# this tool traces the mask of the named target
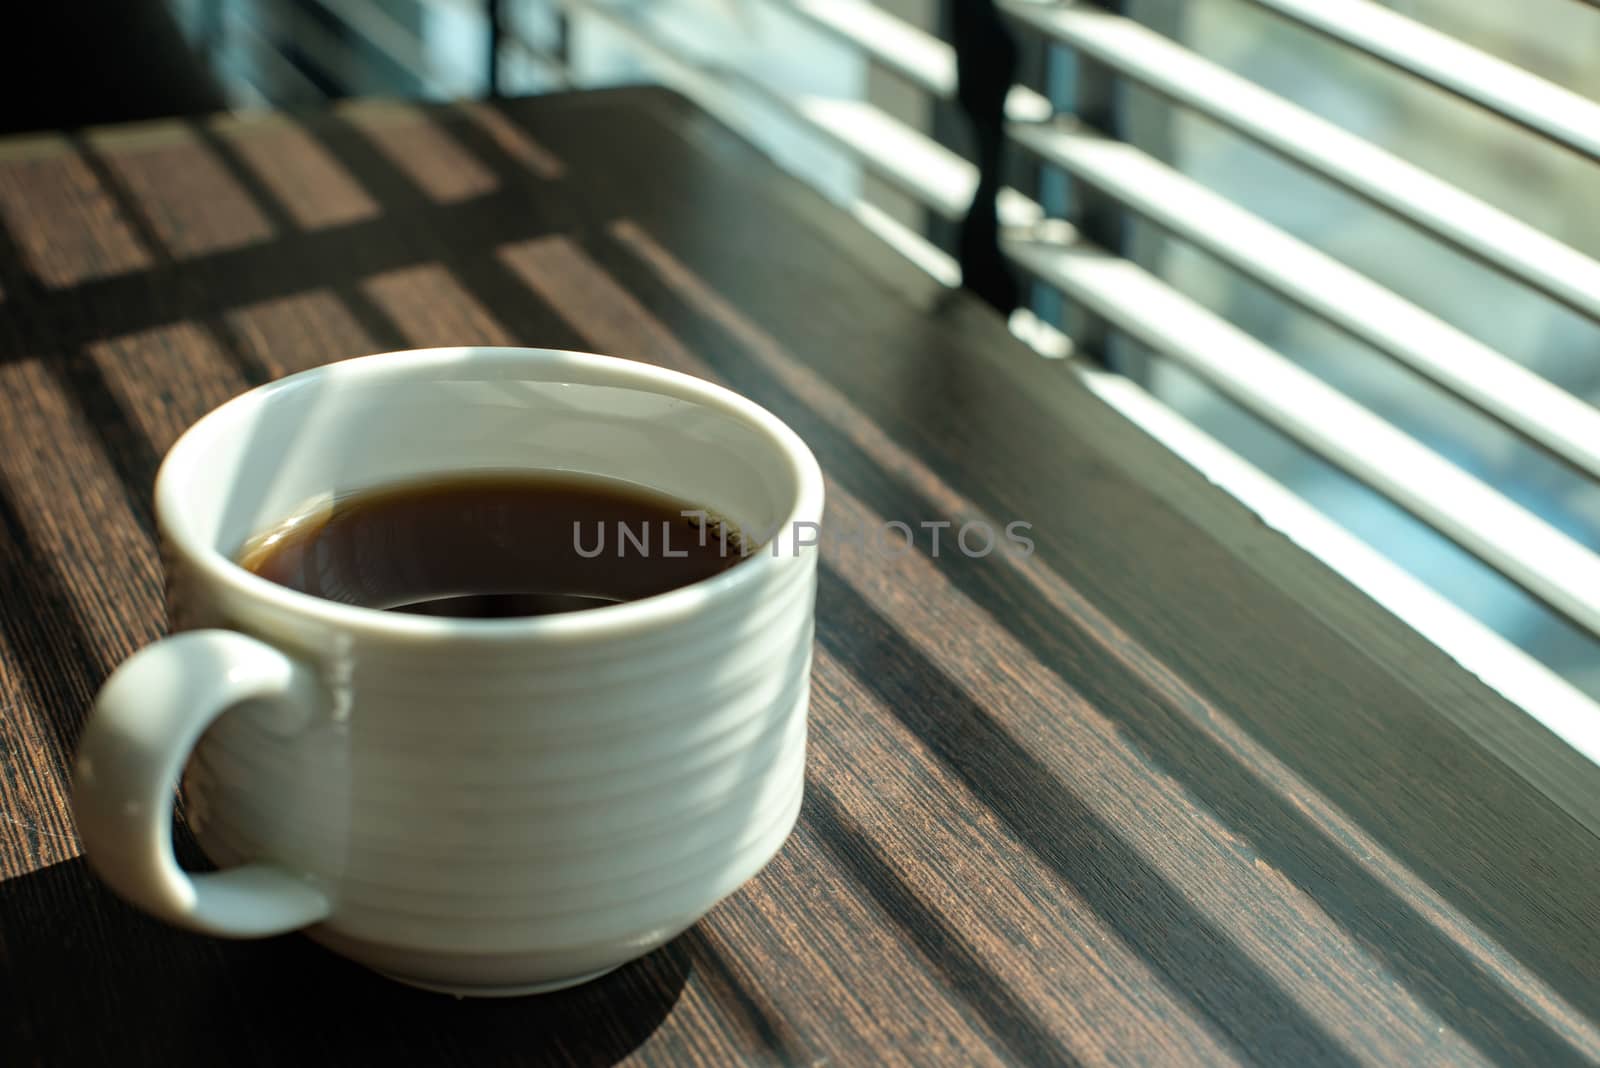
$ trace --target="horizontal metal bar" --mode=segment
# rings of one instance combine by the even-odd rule
[[[1120,71],[1182,105],[1193,108],[1312,171],[1331,180],[1596,321],[1600,321],[1600,262],[1361,138],[1208,61],[1128,18],[1082,8],[1002,0],[1004,8],[1020,21]]]
[[[420,81],[431,92],[437,95],[450,95],[449,89],[435,78],[430,71],[421,37],[392,16],[373,0],[314,0],[317,4],[341,21],[370,45]]]
[[[722,75],[707,70],[643,33],[631,20],[617,12],[594,10],[605,5],[588,0],[562,0],[572,10],[588,11],[629,36],[631,41],[678,71],[678,88],[712,114],[753,139],[759,136],[740,105],[749,97],[735,85],[726,84]],[[943,284],[954,287],[961,283],[960,268],[953,258],[867,201],[858,198],[842,206],[899,253]],[[1031,201],[1026,204],[1034,209],[1029,215],[1035,218],[1043,214]],[[1018,213],[1015,204],[1010,214],[1015,217]]]
[[[1600,410],[1357,272],[1136,149],[1089,130],[1065,124],[1015,125],[1008,129],[1018,143],[1101,190],[1147,218],[1398,361],[1590,475],[1600,478]]]
[[[1369,0],[1250,0],[1257,5],[1357,49],[1593,159],[1600,159],[1600,104]]]
[[[265,12],[258,8],[249,18],[231,10],[230,16],[255,29],[263,47],[269,50],[286,68],[294,71],[304,83],[315,89],[322,100],[329,96],[316,82],[297,67],[285,54],[283,43],[292,41],[295,50],[329,81],[336,84],[340,92],[349,91],[349,67],[360,60],[348,41],[339,38],[323,24],[312,18],[304,7],[292,0],[273,0],[268,6],[271,14],[268,20],[277,25],[268,25],[260,19]]]
[[[947,219],[959,220],[965,215],[977,185],[977,166],[866,101],[769,93],[763,86],[759,91],[774,99],[815,129]]]
[[[648,32],[626,12],[603,0],[558,0],[565,9],[599,18],[641,51],[675,71],[681,87],[726,121],[739,110],[739,100],[753,98],[783,111],[842,150],[869,163],[880,176],[946,218],[959,219],[976,185],[976,167],[864,102],[785,94],[733,69],[705,64],[671,46],[661,35]],[[744,127],[742,118],[733,124]]]
[[[1330,567],[1522,710],[1518,713],[1486,702],[1445,702],[1440,710],[1471,736],[1517,770],[1596,834],[1600,834],[1600,782],[1584,764],[1577,775],[1536,738],[1539,723],[1596,765],[1600,763],[1600,703],[1325,516],[1304,500],[1125,378],[1073,364],[1068,367],[1092,391],[1271,526]]]
[[[857,159],[879,176],[943,217],[957,222],[965,215],[977,185],[977,167],[954,152],[865,101],[785,93],[727,66],[710,66],[680,52],[658,34],[649,33],[625,12],[606,0],[559,0],[563,7],[602,19],[638,48],[677,72],[680,87],[730,124],[742,128],[747,124],[738,115],[740,101],[754,98],[785,113],[829,143]],[[1014,189],[1002,189],[997,199],[1002,222],[1021,226],[1043,216],[1039,205]]]
[[[798,15],[814,26],[859,49],[875,63],[940,99],[953,100],[958,90],[958,66],[954,49],[949,43],[890,14],[868,0],[772,0],[779,9]],[[1054,110],[1045,96],[1020,83],[1009,90],[1006,105],[1008,117],[1020,121],[1038,121],[1048,117]]]
[[[954,51],[948,43],[897,18],[868,0],[781,0],[777,7],[792,11],[841,40],[863,50],[878,64],[938,97],[950,98],[955,95],[957,84],[957,66]]]
[[[864,226],[873,232],[903,257],[945,286],[953,288],[961,286],[962,272],[957,260],[916,231],[895,219],[871,202],[859,198],[842,206]]]
[[[1600,635],[1600,556],[1253,338],[1128,261],[1088,246],[1008,237],[1004,249],[1014,261],[1129,336],[1175,360],[1250,411],[1413,514],[1589,632]]]
[[[238,12],[232,4],[222,8],[219,24],[222,40],[225,44],[223,63],[227,63],[227,53],[237,49],[254,64],[271,68],[273,80],[290,82],[303,102],[321,102],[327,99],[326,92],[287,58],[271,41],[253,19]],[[294,102],[294,97],[284,98],[282,85],[264,86],[256,83],[242,72],[239,76],[246,80],[275,107]]]

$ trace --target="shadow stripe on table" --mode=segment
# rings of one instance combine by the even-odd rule
[[[759,990],[751,989],[736,976],[728,957],[730,947],[722,946],[713,922],[696,924],[671,944],[686,955],[709,997],[723,1008],[728,1017],[743,1022],[749,1033],[746,1038],[768,1055],[777,1055],[781,1063],[787,1065],[809,1065],[817,1062],[812,1054],[802,1048],[800,1037],[772,1007]],[[719,1020],[713,1019],[704,1022],[719,1029],[729,1052],[740,1050],[739,1036]]]
[[[28,566],[51,576],[73,605],[89,660],[48,665],[52,671],[88,673],[93,684],[118,661],[154,635],[160,607],[161,576],[153,542],[138,523],[126,499],[126,489],[67,392],[38,361],[0,366],[0,387],[25,399],[25,403],[0,405],[0,433],[24,446],[0,453],[4,493],[18,523],[31,537]],[[5,611],[26,626],[26,605],[7,605]]]
[[[874,844],[854,827],[829,784],[808,777],[804,817],[817,829],[816,839],[857,881],[888,917],[916,945],[927,965],[941,973],[957,994],[977,1012],[977,1020],[1018,1064],[1071,1066],[1082,1063],[1057,1040],[1010,988],[982,963],[982,958],[962,933],[949,926],[909,888]]]
[[[840,1064],[856,1064],[863,1049],[896,1051],[872,1060],[906,1065],[1003,1063],[1005,1045],[958,990],[952,989],[940,968],[927,962],[924,947],[883,916],[883,904],[820,842],[821,830],[804,811],[785,845],[761,873],[703,921],[723,934],[729,944],[744,947],[752,954],[741,962],[752,985],[764,991],[774,1006],[798,1033],[822,1039],[814,1054]]]
[[[87,708],[92,694],[81,673],[60,670],[60,664],[93,662],[81,620],[51,568],[41,565],[42,556],[12,503],[5,477],[0,471],[0,593],[0,644],[8,670],[0,671],[0,737],[10,736],[19,747],[46,749],[46,760],[0,759],[0,842],[15,836],[19,828],[25,840],[23,850],[0,848],[0,881],[76,856],[80,849],[62,784],[74,732],[65,730],[49,711],[74,707]],[[20,814],[35,812],[33,819]]]

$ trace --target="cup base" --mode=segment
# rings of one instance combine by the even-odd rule
[[[389,972],[378,972],[386,977],[402,984],[431,992],[450,995],[459,998],[506,998],[528,996],[554,992],[586,984],[610,973],[621,965],[615,965],[582,975],[530,984],[501,986],[487,985],[483,986],[467,985],[441,984],[420,980]]]

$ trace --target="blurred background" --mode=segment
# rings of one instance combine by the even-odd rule
[[[688,93],[943,281],[956,282],[959,225],[974,182],[972,130],[954,103],[956,0],[333,0],[174,0],[150,5],[164,23],[131,29],[178,88],[215,93],[226,108],[313,108],[332,98],[379,95],[435,100],[645,82],[665,82]],[[1600,339],[1595,322],[1196,112],[1102,71],[1057,38],[1018,32],[1016,116],[1039,102],[1093,116],[1098,127],[1372,279],[1426,312],[1586,401],[1600,400]],[[1588,256],[1600,256],[1600,213],[1589,210],[1597,171],[1582,155],[1247,0],[1132,0],[1107,6],[1229,71],[1447,181]],[[1200,249],[1125,212],[1108,220],[1093,194],[1046,161],[1012,143],[1003,161],[1014,221],[1098,218],[1096,235],[1198,303],[1590,548],[1600,539],[1600,493],[1591,479],[1380,352]],[[1092,363],[1126,377],[1406,572],[1589,695],[1600,696],[1600,662],[1594,638],[1398,506],[1304,448],[1175,361],[1093,328]],[[1573,0],[1396,0],[1382,6],[1593,100],[1600,92],[1600,10]],[[1082,313],[1048,284],[1025,283],[1018,331],[1053,357],[1072,348],[1052,327],[1070,327],[1084,356]],[[158,48],[167,33],[209,86],[187,81],[174,52]]]

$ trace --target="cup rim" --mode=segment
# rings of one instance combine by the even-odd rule
[[[190,426],[169,449],[156,475],[154,495],[156,516],[163,536],[183,559],[199,569],[209,581],[241,597],[354,636],[395,641],[574,642],[668,627],[744,588],[758,584],[784,563],[785,556],[816,552],[813,546],[787,554],[762,550],[715,575],[639,600],[551,615],[497,619],[460,619],[398,613],[328,600],[272,582],[248,570],[184,523],[183,486],[208,445],[239,419],[263,408],[276,398],[330,377],[397,378],[463,360],[502,365],[526,363],[597,369],[615,377],[617,384],[690,401],[729,414],[765,434],[787,462],[796,490],[791,507],[778,528],[780,538],[803,522],[821,524],[825,483],[815,456],[795,431],[768,410],[728,388],[688,374],[629,359],[571,350],[496,346],[457,346],[395,351],[345,359],[304,370],[251,389],[213,409]]]

